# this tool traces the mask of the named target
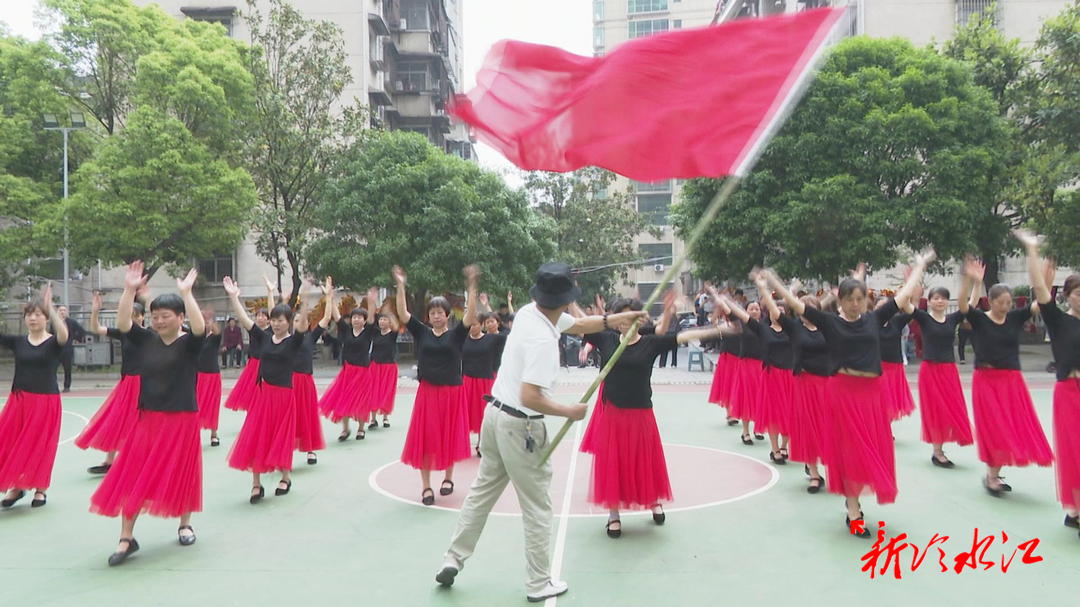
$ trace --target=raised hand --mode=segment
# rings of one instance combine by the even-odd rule
[[[379,306],[379,293],[378,288],[372,287],[368,289],[366,294],[366,298],[369,304],[373,309]]]
[[[865,262],[861,262],[857,265],[856,269],[851,272],[851,277],[855,278],[861,281],[866,281],[868,266]]]
[[[931,263],[936,259],[936,253],[932,247],[929,247],[916,257],[916,263],[921,264],[924,268]]]
[[[190,293],[195,283],[198,274],[196,269],[193,267],[183,279],[177,278],[177,287],[181,294],[185,294]]]
[[[229,297],[239,296],[241,292],[239,287],[233,280],[230,276],[225,276],[223,280],[223,286],[226,292]]]
[[[46,306],[53,306],[52,295],[52,282],[48,281],[42,292],[42,299]]]
[[[100,311],[102,307],[102,298],[100,292],[93,292],[92,307],[92,311]]]
[[[977,280],[978,281],[983,281],[985,276],[985,264],[981,261],[969,256],[965,258],[963,269],[965,275]]]
[[[663,310],[666,311],[674,309],[679,296],[675,289],[668,289],[664,296],[663,305]]]
[[[507,295],[506,300],[508,304],[512,305],[512,301],[513,299],[512,295],[512,291],[508,291]]]
[[[266,275],[263,275],[264,284],[268,290],[272,291],[276,289],[276,284],[269,279]]]
[[[486,293],[482,293],[478,295],[478,300],[481,305],[486,308],[489,308],[489,298]]]
[[[325,296],[330,296],[333,291],[333,286],[332,277],[327,276],[322,287],[322,291]]]
[[[1039,243],[1037,238],[1033,233],[1025,229],[1017,228],[1013,230],[1014,236],[1027,248],[1037,248]]]
[[[608,321],[609,326],[614,329],[621,332],[629,328],[635,320],[642,324],[649,321],[649,314],[645,311],[629,311],[609,316]]]
[[[392,269],[392,275],[398,285],[405,285],[407,282],[407,275],[404,269],[399,266],[395,265]]]
[[[481,272],[478,266],[474,264],[470,264],[463,269],[463,273],[470,287],[476,285],[481,274]]]
[[[1055,260],[1051,258],[1047,258],[1043,266],[1044,284],[1048,290],[1052,287],[1056,276],[1057,268],[1057,264]]]
[[[137,260],[129,264],[125,277],[125,287],[137,291],[144,283],[144,265],[142,261]]]
[[[602,314],[604,310],[606,310],[605,302],[598,292],[595,296],[596,305],[598,309],[598,313]]]

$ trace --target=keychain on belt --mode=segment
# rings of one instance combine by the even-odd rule
[[[531,420],[527,420],[525,426],[525,448],[527,452],[531,453],[535,452],[536,444],[531,432]]]

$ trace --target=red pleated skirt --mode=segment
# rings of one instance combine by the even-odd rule
[[[292,379],[295,405],[296,409],[296,450],[300,452],[312,452],[325,449],[326,445],[321,426],[318,408],[317,390],[312,375],[301,373],[293,373]]]
[[[647,508],[660,502],[672,500],[672,492],[660,435],[652,409],[622,409],[605,402],[603,416],[597,429],[589,497],[590,503],[606,508]]]
[[[709,402],[726,408],[730,399],[732,384],[738,365],[739,359],[735,356],[727,352],[722,352],[719,357],[714,373],[713,380],[710,389]]]
[[[134,429],[121,447],[115,461],[91,499],[90,512],[109,517],[121,516],[129,518],[141,513],[170,518],[202,510],[202,460],[200,438],[199,416],[197,412],[163,412],[140,410],[139,418]]]
[[[228,456],[228,465],[232,468],[261,474],[281,470],[291,470],[293,452],[296,442],[296,407],[293,389],[261,382],[258,386],[258,391],[239,434]]]
[[[827,467],[827,483],[829,492],[850,497],[855,497],[867,492],[875,493],[879,504],[894,503],[897,493],[894,444],[888,415],[881,398],[881,377],[860,377],[838,374],[829,379],[827,397],[830,406],[824,458]]]
[[[1058,496],[1064,508],[1073,509],[1080,507],[1080,455],[1080,380],[1072,378],[1057,382],[1054,392],[1054,433]]]
[[[389,415],[393,411],[399,372],[397,363],[377,363],[373,362],[369,368],[370,398],[374,411],[381,415]]]
[[[463,375],[463,388],[468,408],[469,428],[471,433],[479,434],[486,408],[489,404],[482,398],[490,393],[495,380],[491,379],[477,378]]]
[[[117,450],[133,429],[138,419],[141,378],[137,375],[124,375],[91,420],[74,442],[77,447],[84,450],[90,448],[108,453]]]
[[[595,453],[596,436],[597,430],[600,425],[604,410],[603,392],[604,384],[602,381],[598,386],[596,400],[594,407],[580,445],[579,450],[584,453]]]
[[[0,415],[0,492],[12,489],[35,489],[44,491],[49,488],[59,441],[62,411],[60,394],[39,394],[19,391],[11,393]]]
[[[350,364],[345,362],[338,375],[330,385],[318,403],[319,411],[329,420],[336,423],[345,418],[358,419],[362,424],[370,415],[370,391],[369,368]]]
[[[1050,466],[1053,460],[1053,454],[1037,415],[1021,371],[1011,370],[976,368],[973,378],[973,406],[977,447],[980,460],[992,467],[1005,466],[1027,466],[1034,463],[1040,466]]]
[[[755,430],[778,434],[789,435],[790,431],[794,388],[794,378],[792,370],[770,367],[763,370],[763,380],[761,384],[761,396],[759,401],[758,414],[755,420]]]
[[[827,390],[829,378],[804,372],[794,376],[794,390],[790,428],[790,460],[808,464],[824,463],[824,448],[827,438],[826,433],[829,426],[829,408]]]
[[[216,431],[219,425],[222,389],[222,382],[220,373],[206,373],[198,372],[197,377],[197,400],[199,411],[200,428]]]
[[[881,361],[882,371],[881,380],[882,400],[890,419],[894,421],[911,415],[915,409],[915,403],[907,379],[904,365],[899,363],[892,363]]]
[[[416,395],[407,436],[401,458],[403,463],[417,469],[444,470],[458,462],[469,458],[472,452],[469,438],[468,411],[463,387],[434,385],[421,379]]]
[[[249,358],[227,399],[224,406],[229,409],[236,411],[247,411],[256,395],[256,387],[258,380],[260,364],[259,359]]]
[[[940,363],[923,360],[920,365],[918,384],[922,433],[922,441],[933,444],[955,443],[961,446],[969,445],[974,442],[972,429],[957,367],[955,363]]]
[[[762,361],[746,358],[738,359],[738,361],[732,382],[731,395],[728,408],[729,416],[746,421],[757,418],[764,374]],[[755,426],[755,431],[759,430]]]

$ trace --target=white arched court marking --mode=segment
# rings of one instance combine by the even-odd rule
[[[77,417],[83,420],[84,424],[82,428],[76,434],[69,438],[59,442],[58,445],[66,444],[75,440],[86,426],[89,424],[90,420],[86,417],[78,413],[66,410],[62,410],[62,413],[72,415]]]
[[[770,472],[770,479],[764,486],[744,494],[731,498],[684,507],[665,508],[665,512],[670,513],[689,511],[722,505],[753,497],[770,489],[778,483],[780,476],[778,470],[774,467],[747,455],[714,448],[670,443],[663,443],[665,447],[676,447],[716,452],[741,458],[749,461],[764,468]],[[377,482],[377,476],[384,470],[398,463],[398,461],[392,461],[377,468],[369,476],[369,486],[378,493],[390,499],[419,508],[431,510],[439,510],[458,513],[460,509],[437,505],[425,506],[419,502],[410,500],[394,494],[380,487]],[[605,518],[609,515],[605,512],[594,514],[568,514],[568,518]],[[621,516],[638,516],[651,515],[651,511],[647,510],[625,512]],[[520,517],[520,513],[491,512],[489,516]],[[572,483],[568,487],[566,495],[571,495]],[[554,518],[562,518],[563,514],[555,514]]]

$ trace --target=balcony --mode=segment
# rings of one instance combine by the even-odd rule
[[[373,30],[377,35],[384,36],[389,35],[390,31],[387,21],[384,14],[384,8],[382,0],[370,0],[372,6],[369,7],[368,16],[369,23]]]
[[[406,31],[402,30],[396,34],[394,42],[394,47],[397,53],[401,55],[421,55],[431,57],[438,57],[440,54],[432,32],[428,30],[414,30]]]
[[[392,100],[388,94],[383,89],[373,86],[369,86],[368,90],[369,100],[373,106],[388,106],[392,105]]]
[[[370,61],[371,68],[376,71],[386,71],[388,67],[386,59],[386,50],[385,50],[387,39],[385,36],[378,36],[375,43],[371,48]]]

